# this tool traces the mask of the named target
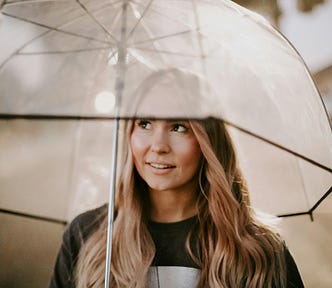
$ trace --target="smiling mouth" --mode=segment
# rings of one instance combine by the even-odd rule
[[[152,163],[148,163],[150,166],[156,169],[165,169],[174,168],[176,167],[172,165],[162,164]]]

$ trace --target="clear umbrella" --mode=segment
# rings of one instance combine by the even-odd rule
[[[38,118],[41,122],[48,119],[74,121],[84,119],[89,122],[98,120],[103,123],[115,118],[113,159],[112,188],[115,184],[118,119],[135,117],[196,118],[215,117],[224,121],[228,126],[239,154],[240,164],[248,183],[252,204],[259,209],[277,215],[311,214],[320,201],[331,192],[332,176],[332,136],[326,113],[318,92],[302,59],[289,43],[262,18],[229,1],[67,1],[6,1],[2,2],[1,41],[0,75],[0,110],[3,126],[8,128],[16,123],[13,119],[22,118],[31,123]],[[166,102],[178,105],[163,106],[152,113],[141,108],[147,96],[145,92],[153,88],[154,77],[171,67],[188,75],[197,75],[189,81],[180,76],[168,86],[174,97]],[[170,95],[161,93],[149,101],[158,104]],[[113,187],[108,207],[112,212]]]

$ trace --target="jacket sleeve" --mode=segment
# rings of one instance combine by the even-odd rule
[[[54,269],[49,288],[75,288],[74,271],[76,262],[79,251],[81,244],[76,234],[76,233],[80,231],[75,231],[76,224],[74,220],[67,229],[64,234],[62,244],[58,254]]]
[[[80,249],[89,236],[98,228],[107,211],[107,205],[101,207],[81,214],[74,219],[64,233],[61,247],[58,254],[53,273],[49,286],[49,288],[75,288],[75,268]]]
[[[298,269],[293,257],[292,256],[287,248],[285,248],[285,258],[287,269],[287,288],[304,288],[304,285],[302,280]]]

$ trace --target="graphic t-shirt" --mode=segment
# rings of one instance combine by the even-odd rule
[[[148,229],[154,241],[156,249],[156,253],[152,265],[149,270],[148,279],[148,287],[155,288],[155,287],[162,288],[170,287],[189,288],[196,287],[199,280],[200,271],[199,268],[190,256],[186,249],[186,241],[188,233],[189,233],[197,220],[197,217],[191,217],[191,218],[175,223],[165,223],[149,222]],[[192,251],[193,252],[197,251],[196,240],[194,236],[190,244]]]

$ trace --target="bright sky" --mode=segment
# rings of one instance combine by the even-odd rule
[[[296,0],[278,0],[283,11],[283,14],[280,20],[280,28],[282,32],[291,42],[303,57],[310,70],[314,73],[328,66],[332,65],[332,1],[328,0],[323,4],[315,7],[311,13],[302,13],[296,10]]]

